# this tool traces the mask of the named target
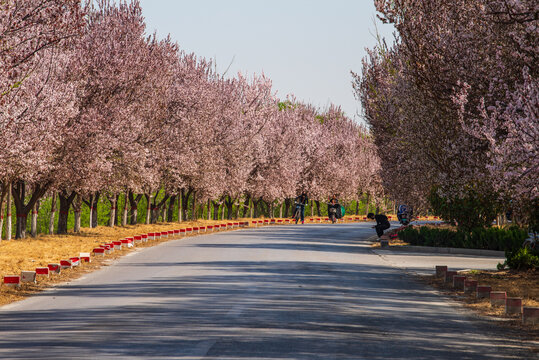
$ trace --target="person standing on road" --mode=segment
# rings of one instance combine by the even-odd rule
[[[301,195],[300,195],[295,199],[296,207],[299,207],[301,221],[303,225],[304,224],[304,220],[305,206],[306,206],[308,202],[308,198],[306,193],[304,190]],[[296,222],[297,224],[297,219]]]
[[[372,213],[367,214],[367,218],[376,220],[377,223],[374,227],[379,238],[383,235],[384,230],[386,230],[390,228],[390,224],[386,215],[380,214],[375,215]]]

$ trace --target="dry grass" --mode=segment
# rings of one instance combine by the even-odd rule
[[[204,226],[224,223],[228,221],[201,220],[196,222],[170,223],[143,225],[109,227],[83,228],[80,234],[56,235],[44,235],[34,239],[30,238],[21,240],[1,241],[0,246],[0,275],[19,275],[22,270],[34,271],[36,267],[45,267],[50,263],[58,263],[62,260],[77,256],[82,252],[90,252],[101,244],[140,234],[178,229],[196,226]],[[20,289],[13,288],[2,285],[0,289],[0,305],[4,305],[24,298],[51,286],[77,278],[84,274],[95,270],[110,263],[110,259],[116,259],[134,250],[125,248],[104,257],[98,256],[92,256],[92,262],[83,264],[75,268],[64,270],[60,274],[50,275],[50,278],[38,277],[38,284],[23,284]],[[168,240],[159,240],[137,245],[137,248],[151,246]],[[235,221],[247,221],[253,219],[240,219]]]
[[[458,273],[465,275],[470,279],[478,280],[478,285],[490,285],[493,291],[506,291],[508,297],[518,297],[523,299],[523,306],[539,307],[539,270],[531,270],[527,272],[519,272],[511,270],[499,271],[472,271],[463,271]],[[535,341],[539,340],[539,325],[526,325],[522,324],[521,315],[506,315],[504,307],[490,306],[490,299],[477,299],[475,294],[464,294],[463,292],[455,290],[450,284],[445,284],[442,279],[439,279],[434,276],[420,276],[421,279],[445,294],[460,302],[466,307],[473,310],[478,314],[492,319],[503,320],[498,322],[501,325],[519,329],[525,332],[529,338]]]

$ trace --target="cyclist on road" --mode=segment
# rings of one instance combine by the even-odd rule
[[[305,191],[303,191],[301,195],[298,196],[295,200],[296,207],[296,211],[299,211],[302,224],[304,224],[304,219],[305,207],[308,203],[308,199],[307,195]],[[300,218],[296,217],[296,225],[297,223],[299,219]]]

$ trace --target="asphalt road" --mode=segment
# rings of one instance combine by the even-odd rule
[[[306,225],[252,229],[200,236],[174,241],[133,253],[103,269],[34,297],[0,309],[0,359],[7,359],[289,359],[523,359],[531,355],[518,340],[512,340],[501,330],[473,317],[459,306],[416,281],[399,267],[399,260],[388,255],[379,255],[370,251],[368,239],[374,231],[365,224],[344,224],[340,225]],[[418,269],[432,267],[424,253],[418,260],[411,260]],[[474,258],[463,257],[457,262],[464,268],[474,266]],[[496,260],[492,259],[483,266],[495,266]]]

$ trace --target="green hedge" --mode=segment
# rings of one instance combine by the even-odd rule
[[[424,246],[482,249],[505,251],[513,251],[521,247],[523,242],[527,237],[527,231],[516,227],[506,229],[494,228],[477,228],[468,233],[461,230],[456,231],[448,229],[440,229],[422,226],[418,229],[416,228],[408,227],[398,233],[400,239],[413,245]]]

